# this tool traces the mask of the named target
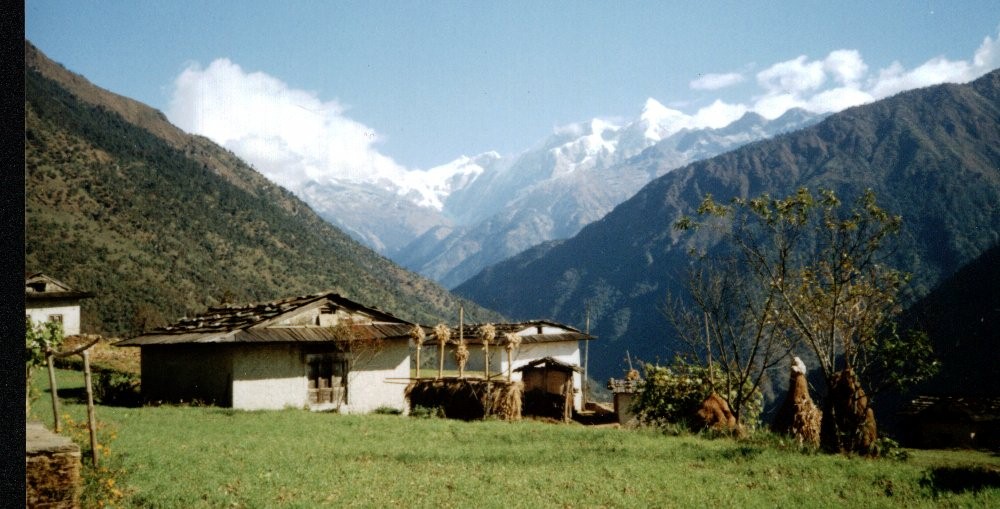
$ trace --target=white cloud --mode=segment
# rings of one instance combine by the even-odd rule
[[[205,68],[192,63],[175,80],[168,115],[171,121],[186,131],[203,135],[239,154],[270,179],[294,191],[308,180],[321,181],[332,178],[363,180],[400,177],[407,170],[374,149],[379,138],[372,129],[345,116],[345,108],[336,101],[324,101],[311,92],[293,89],[278,79],[261,72],[248,73],[227,59],[217,59]]]
[[[754,104],[752,110],[768,119],[774,119],[780,116],[788,110],[792,108],[806,108],[807,104],[804,100],[795,94],[787,93],[781,94],[772,94],[759,98]]]
[[[810,97],[807,103],[803,107],[808,110],[819,113],[838,112],[851,107],[871,102],[875,99],[869,94],[856,88],[846,87],[840,87],[824,91]]]
[[[691,81],[689,85],[691,89],[702,90],[716,90],[729,87],[745,81],[743,75],[739,73],[734,73],[714,74],[704,74],[696,79]]]
[[[907,90],[944,83],[963,83],[971,81],[1000,66],[1000,33],[996,39],[987,36],[974,53],[971,60],[967,61],[962,60],[954,61],[941,57],[934,58],[911,70],[906,70],[900,63],[895,62],[888,67],[880,70],[877,76],[868,87],[872,95],[877,99],[886,97]]]
[[[856,50],[836,50],[831,52],[823,62],[824,70],[830,73],[835,81],[845,86],[856,87],[857,85],[867,72],[868,67],[863,61],[860,53]]]
[[[803,55],[791,60],[777,63],[757,74],[757,83],[769,93],[777,95],[789,93],[796,94],[819,88],[824,82],[826,78],[822,61],[807,61],[807,57]]]
[[[730,104],[717,99],[713,103],[698,110],[693,116],[693,124],[697,127],[720,128],[726,126],[742,117],[748,110],[746,106],[742,104]]]
[[[757,82],[763,92],[754,98],[750,109],[768,118],[776,118],[789,108],[798,107],[819,113],[837,112],[847,108],[871,102],[907,90],[949,82],[960,83],[971,81],[1000,66],[1000,33],[996,38],[987,36],[969,60],[949,60],[943,57],[933,58],[912,69],[906,69],[898,61],[872,74],[858,50],[840,49],[831,52],[822,60],[811,60],[804,56],[777,63],[757,73]]]

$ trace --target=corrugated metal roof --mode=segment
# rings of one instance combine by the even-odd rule
[[[285,314],[323,300],[327,300],[349,312],[361,312],[377,321],[371,324],[352,324],[353,332],[359,337],[369,339],[405,338],[414,325],[374,307],[367,307],[334,293],[321,293],[262,303],[245,305],[228,305],[209,308],[207,312],[189,318],[185,317],[172,325],[156,329],[148,333],[116,343],[116,346],[139,346],[190,343],[286,342],[312,342],[337,341],[335,327],[305,326],[268,326],[268,322]]]
[[[118,346],[141,346],[192,343],[271,343],[304,342],[337,342],[342,340],[343,329],[333,327],[302,326],[298,327],[274,327],[252,328],[234,331],[178,334],[145,335],[115,343]],[[349,326],[357,339],[409,340],[408,334],[412,326],[407,324],[378,324],[357,324]]]

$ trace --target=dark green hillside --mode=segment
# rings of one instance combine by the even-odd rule
[[[659,308],[668,293],[681,294],[689,261],[688,248],[671,226],[680,216],[692,213],[707,192],[720,201],[768,193],[782,197],[800,186],[833,188],[845,202],[872,187],[884,208],[903,216],[904,228],[890,262],[914,275],[910,302],[1000,240],[1000,71],[995,71],[968,85],[943,85],[905,93],[868,105],[849,109],[807,129],[759,142],[666,174],[571,239],[538,253],[530,251],[486,270],[457,288],[456,292],[515,318],[544,316],[571,324],[582,324],[586,305],[590,305],[592,330],[602,339],[591,344],[591,369],[597,377],[620,376],[626,351],[645,360],[669,359],[678,347]],[[711,238],[698,238],[696,243],[711,245]]]
[[[900,319],[907,326],[914,325],[926,331],[933,343],[941,364],[939,375],[915,388],[914,393],[937,395],[960,394],[982,396],[1000,396],[1000,378],[995,371],[1000,363],[1000,243],[961,269],[908,309]]]
[[[242,302],[271,299],[332,289],[363,303],[376,306],[409,319],[430,323],[457,316],[459,301],[437,285],[404,270],[358,244],[322,220],[290,193],[272,184],[229,153],[202,138],[187,136],[154,114],[137,117],[137,113],[156,111],[96,88],[84,81],[54,80],[53,64],[26,43],[25,103],[26,241],[26,271],[42,271],[98,296],[84,303],[84,329],[115,335],[129,335],[150,324],[175,319],[221,301]],[[495,319],[496,315],[467,303],[467,313],[475,317]],[[141,128],[120,112],[147,123]]]

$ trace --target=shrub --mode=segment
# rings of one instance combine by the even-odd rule
[[[430,418],[437,417],[441,418],[445,417],[444,412],[442,407],[431,407],[416,405],[411,409],[410,416],[418,418]]]
[[[141,390],[139,377],[133,374],[111,371],[104,371],[97,374],[94,390],[95,399],[105,405],[124,406],[140,406],[142,402]]]
[[[678,356],[671,365],[661,366],[646,363],[643,367],[645,375],[641,390],[632,404],[631,409],[643,423],[660,427],[679,424],[685,427],[692,426],[691,420],[704,400],[710,395],[712,385],[709,379],[709,371],[707,367],[689,363]],[[748,430],[752,430],[758,425],[763,403],[763,397],[759,391],[755,391],[754,395],[745,407],[739,422]],[[717,393],[728,401],[735,394],[735,388],[727,394],[725,376],[720,369],[714,369],[714,385]]]

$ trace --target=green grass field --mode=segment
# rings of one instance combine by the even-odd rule
[[[108,504],[123,507],[701,507],[1000,507],[1000,456],[968,451],[911,451],[906,461],[851,458],[803,452],[772,439],[740,441],[689,436],[667,436],[652,430],[629,430],[527,422],[464,422],[385,415],[348,416],[299,410],[248,412],[208,407],[158,407],[126,408],[97,406],[103,462],[100,469],[86,468],[85,506]],[[60,370],[58,377],[70,434],[80,441],[87,465],[86,408],[77,398],[82,394],[82,374]],[[35,416],[51,427],[52,418],[46,383],[32,407]]]

